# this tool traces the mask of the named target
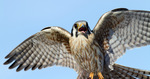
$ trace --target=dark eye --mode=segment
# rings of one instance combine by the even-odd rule
[[[74,24],[74,27],[77,28],[77,24]]]

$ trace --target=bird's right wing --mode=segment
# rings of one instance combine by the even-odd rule
[[[19,45],[6,56],[7,57],[4,57],[9,59],[3,64],[8,64],[12,62],[14,63],[9,67],[11,69],[17,66],[20,66],[17,69],[17,71],[23,70],[21,69],[27,70],[31,68],[33,70],[37,68],[41,69],[49,66],[58,65],[72,68],[78,71],[78,66],[76,64],[76,60],[75,62],[74,58],[71,53],[69,44],[69,40],[70,36],[71,36],[69,32],[59,27],[47,27],[49,28],[45,28],[41,31],[33,35],[27,39]]]

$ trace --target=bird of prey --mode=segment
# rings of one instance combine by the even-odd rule
[[[16,71],[19,71],[23,69],[26,71],[29,69],[35,70],[36,68],[40,68],[38,69],[49,67],[54,65],[68,67],[73,69],[79,74],[77,78],[78,79],[97,79],[95,78],[102,79],[115,79],[122,78],[120,79],[131,78],[150,79],[150,71],[142,70],[124,66],[117,64],[115,64],[115,61],[126,52],[126,49],[138,47],[145,46],[150,44],[150,11],[136,10],[129,10],[125,8],[119,8],[110,11],[104,14],[99,20],[93,30],[90,29],[87,22],[82,20],[80,21],[75,22],[70,33],[64,29],[60,27],[55,26],[49,27],[47,27],[43,29],[39,32],[33,35],[24,41],[8,54],[5,58],[9,58],[8,59],[4,64],[9,64],[13,62],[9,68],[10,69],[17,67]]]

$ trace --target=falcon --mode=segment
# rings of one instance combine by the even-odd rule
[[[123,79],[128,78],[126,79],[131,78],[150,79],[150,71],[142,70],[124,66],[117,64],[115,64],[115,61],[124,54],[125,54],[127,48],[128,49],[138,47],[145,46],[150,44],[150,11],[134,10],[129,10],[125,8],[119,8],[110,11],[104,14],[103,15],[99,20],[93,30],[90,29],[87,22],[82,20],[80,21],[75,22],[70,33],[64,29],[60,27],[55,26],[49,27],[47,27],[43,29],[39,32],[33,35],[24,41],[8,54],[5,58],[9,59],[4,63],[6,65],[12,63],[10,67],[8,68],[11,69],[17,67],[16,71],[19,71],[23,69],[26,71],[29,69],[35,70],[36,68],[40,69],[53,66],[55,65],[57,66],[61,66],[68,67],[73,69],[79,74],[77,78],[78,79],[112,79],[116,79],[120,78]]]

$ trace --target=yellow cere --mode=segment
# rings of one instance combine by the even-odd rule
[[[83,24],[85,27],[85,23],[80,23],[79,29]]]

